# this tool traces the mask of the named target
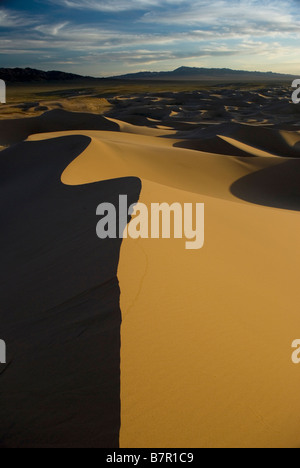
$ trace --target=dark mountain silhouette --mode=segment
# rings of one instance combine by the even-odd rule
[[[140,80],[187,80],[212,79],[239,79],[276,80],[281,79],[281,80],[293,78],[295,76],[269,72],[261,72],[253,71],[255,72],[240,70],[234,70],[226,68],[203,68],[181,67],[173,71],[163,72],[143,72],[124,75],[113,77],[115,79]]]
[[[89,77],[85,77],[71,73],[67,73],[59,71],[47,71],[49,72],[28,68],[0,68],[0,79],[1,79],[7,82],[35,82],[58,81],[67,81],[82,80],[83,78],[87,78],[92,79]]]
[[[147,71],[110,77],[106,79],[123,80],[165,80],[177,81],[215,80],[256,80],[291,80],[296,76],[270,72],[263,72],[238,70],[234,70],[226,68],[205,68],[181,67],[173,71],[161,72],[153,72]],[[0,68],[0,78],[8,83],[11,82],[32,82],[73,81],[86,79],[93,80],[97,80],[96,78],[58,71],[43,71],[30,68]],[[103,80],[106,78],[97,78]]]

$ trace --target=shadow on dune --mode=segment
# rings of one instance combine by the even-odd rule
[[[295,159],[286,161],[278,165],[270,167],[246,176],[236,181],[230,188],[232,194],[237,197],[248,202],[266,206],[296,211],[300,211],[300,161]]]
[[[115,123],[108,120],[101,115],[98,115],[86,113],[74,113],[58,109],[57,110],[49,111],[38,117],[7,120],[0,120],[0,145],[6,146],[23,141],[28,138],[29,135],[43,133],[63,131],[82,130],[97,130],[114,131],[116,132],[120,130],[119,126]]]
[[[215,138],[199,140],[198,139],[194,139],[176,142],[173,147],[189,149],[199,151],[216,154],[232,156],[237,157],[254,157],[250,154],[237,148],[216,136]]]
[[[248,125],[235,125],[232,129],[232,131],[227,131],[224,135],[232,138],[238,141],[249,145],[253,147],[282,157],[299,158],[300,156],[299,147],[296,145],[291,145],[286,142],[279,129],[262,127],[258,126],[253,127]],[[296,135],[297,135],[295,131],[290,133]]]
[[[1,338],[7,343],[8,365],[1,366],[0,383],[1,406],[0,411],[0,447],[118,447],[120,423],[120,336],[121,314],[119,303],[120,294],[117,273],[121,243],[119,239],[100,240],[96,235],[96,207],[103,202],[109,202],[118,207],[119,194],[127,194],[130,205],[138,200],[142,184],[138,178],[126,178],[79,186],[66,186],[59,181],[63,170],[89,145],[90,139],[82,136],[71,136],[46,141],[22,143],[0,153],[1,272],[0,290],[1,304]]]
[[[199,127],[189,132],[178,132],[176,137],[183,140],[174,144],[175,147],[183,148],[218,154],[227,155],[237,157],[253,157],[256,150],[263,151],[282,157],[296,158],[300,158],[300,136],[295,129],[283,132],[280,128],[271,128],[234,123],[229,123],[203,127]],[[254,152],[248,152],[247,149],[239,148],[240,143],[248,146],[252,148]],[[231,137],[233,144],[220,137]]]

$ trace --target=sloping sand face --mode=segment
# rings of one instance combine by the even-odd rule
[[[298,275],[299,271],[299,254],[296,248],[299,225],[298,214],[239,204],[181,192],[143,181],[142,200],[147,203],[164,199],[170,203],[179,199],[188,202],[204,202],[206,209],[206,245],[200,252],[187,252],[181,241],[126,241],[123,246],[118,275],[121,287],[121,307],[123,316],[122,337],[122,406],[121,447],[296,447],[300,444],[297,433],[299,404],[296,388],[300,385],[298,369],[291,361],[291,344],[299,329],[300,321],[296,305],[299,301]]]
[[[65,167],[90,144],[90,138],[82,136],[67,136],[62,138],[23,143],[1,153],[1,230],[0,239],[2,247],[1,261],[2,271],[0,287],[1,303],[1,335],[7,344],[7,365],[1,366],[0,383],[1,401],[0,416],[1,422],[0,447],[118,447],[120,424],[120,336],[121,314],[119,303],[120,293],[117,272],[121,239],[108,239],[100,242],[96,235],[95,215],[98,204],[107,201],[117,205],[119,189],[133,203],[139,199],[140,180],[132,178],[71,187],[62,184],[60,178]]]
[[[298,370],[291,362],[291,344],[300,326],[300,318],[295,306],[299,301],[298,275],[300,258],[296,248],[300,223],[298,213],[242,203],[230,193],[230,185],[239,178],[247,193],[247,178],[286,166],[286,162],[274,157],[239,159],[197,153],[197,158],[187,151],[173,149],[171,156],[164,145],[159,148],[152,142],[135,140],[135,148],[128,143],[128,135],[99,135],[94,134],[91,146],[64,172],[63,181],[67,183],[75,182],[92,183],[101,172],[103,178],[112,177],[112,160],[118,177],[132,173],[142,178],[142,189],[140,200],[148,206],[155,202],[204,202],[206,209],[206,243],[203,250],[186,252],[183,240],[125,240],[122,247],[118,273],[121,288],[122,332],[121,363],[121,447],[270,447],[299,446],[297,433],[299,404],[297,394]],[[118,150],[122,138],[125,145],[122,152]],[[102,151],[93,151],[99,144],[101,138]],[[293,180],[295,168],[291,168],[289,176]]]
[[[2,426],[0,439],[2,446],[74,446],[183,448],[204,447],[299,447],[299,369],[291,361],[291,343],[299,337],[299,250],[297,246],[300,225],[298,181],[299,167],[297,130],[271,129],[279,145],[268,144],[265,129],[256,133],[255,127],[231,125],[186,130],[186,126],[176,133],[158,128],[136,128],[128,119],[127,123],[109,120],[102,129],[64,131],[48,134],[48,123],[23,146],[12,148],[1,153],[4,227],[1,244],[6,246],[3,263],[6,274],[2,282],[4,339],[11,344],[9,364],[0,376],[1,391],[5,404],[0,411]],[[156,202],[205,203],[205,247],[198,251],[186,251],[185,239],[167,240],[151,239],[100,241],[96,236],[96,206],[103,201],[116,203],[120,193],[128,194],[132,202],[138,199],[149,207]],[[13,211],[17,205],[21,207],[18,215]],[[189,140],[196,146],[186,149]],[[205,140],[205,151],[198,146]],[[111,123],[120,131],[105,126]]]

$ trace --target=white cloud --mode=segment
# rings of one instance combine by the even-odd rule
[[[0,7],[0,28],[25,27],[36,23],[40,20],[37,17],[35,18],[29,15],[23,14],[3,8]]]
[[[256,40],[250,35],[240,36],[235,32],[228,31],[225,35],[216,33],[212,31],[193,31],[173,34],[121,33],[116,30],[109,30],[76,25],[68,23],[49,24],[38,25],[31,29],[27,35],[19,34],[13,36],[9,33],[3,34],[0,46],[0,53],[6,53],[10,50],[17,51],[21,49],[35,52],[52,51],[52,54],[79,55],[86,54],[87,59],[93,61],[97,58],[108,62],[119,61],[148,64],[165,60],[204,57],[211,57],[241,55],[265,55],[274,56],[285,53],[292,54],[297,51],[297,45],[282,47],[277,40],[268,42]],[[226,39],[235,39],[234,45],[229,45]]]
[[[141,17],[140,21],[145,23],[180,26],[185,28],[196,27],[210,28],[225,33],[231,30],[248,33],[260,34],[283,33],[291,32],[299,30],[300,22],[300,16],[293,0],[216,0],[213,2],[209,0],[195,0],[186,3],[179,8],[174,8],[169,10],[167,15],[162,15],[157,11],[153,10],[146,13]]]
[[[78,9],[85,10],[91,9],[90,10],[106,12],[118,12],[134,10],[148,10],[154,7],[154,8],[166,6],[170,5],[170,6],[184,3],[185,0],[49,0],[50,2],[61,6]]]

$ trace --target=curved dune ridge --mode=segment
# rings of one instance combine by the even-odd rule
[[[5,283],[6,314],[3,327],[8,339],[16,341],[8,367],[0,377],[6,393],[5,410],[0,410],[4,424],[0,438],[4,447],[21,442],[27,422],[31,428],[22,444],[49,445],[76,445],[81,437],[83,445],[118,446],[126,448],[143,447],[175,448],[216,447],[299,447],[298,424],[299,399],[297,393],[300,372],[291,360],[291,344],[300,329],[298,280],[300,271],[298,241],[300,224],[299,161],[299,132],[239,125],[197,129],[190,137],[182,130],[143,127],[102,117],[103,128],[83,130],[75,129],[49,133],[48,123],[25,142],[1,153],[1,161],[9,175],[17,168],[11,161],[22,153],[25,159],[32,155],[39,159],[47,152],[39,170],[20,172],[3,185],[6,196],[12,196],[26,182],[30,187],[30,208],[12,222],[10,208],[6,213],[8,252],[5,267],[9,273]],[[96,238],[95,206],[105,200],[114,202],[122,192],[147,205],[157,202],[205,203],[205,247],[197,251],[185,251],[185,239],[158,240],[144,239],[105,243]],[[22,249],[15,253],[14,261],[26,260],[17,275],[8,262],[20,236],[8,238],[13,229],[9,223],[24,224]],[[21,366],[25,393],[9,393],[20,381]],[[53,214],[53,220],[41,228],[42,213]],[[32,221],[37,229],[42,229],[44,241],[37,235],[32,239]],[[121,341],[121,362],[118,361],[120,316],[122,312]],[[17,429],[8,426],[13,406]],[[20,311],[32,310],[16,327]],[[9,302],[14,289],[21,284],[19,295]],[[42,371],[46,363],[52,363],[47,378]],[[42,353],[37,363],[33,357],[36,350]],[[67,400],[67,413],[61,417],[62,408]],[[120,311],[118,307],[119,294],[116,276],[120,284]],[[31,340],[23,336],[24,324]],[[20,408],[30,402],[30,412]],[[120,437],[116,410],[120,412]],[[76,363],[71,357],[76,348]],[[118,390],[121,396],[121,410],[118,401]],[[103,413],[106,399],[109,410]],[[42,278],[46,264],[47,279]],[[53,176],[46,176],[50,166]],[[60,174],[62,185],[55,178]],[[121,367],[121,388],[118,373]],[[60,216],[56,221],[58,203]]]

